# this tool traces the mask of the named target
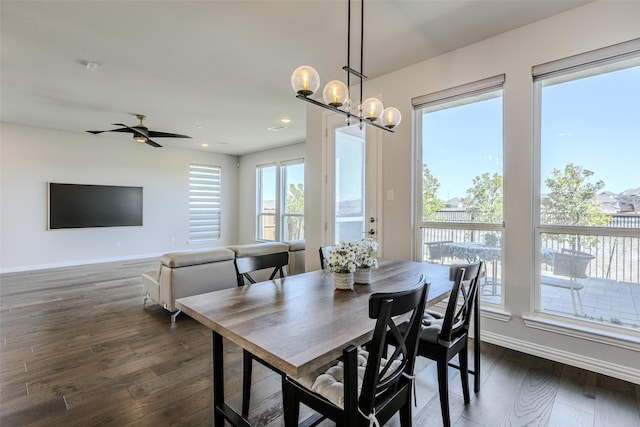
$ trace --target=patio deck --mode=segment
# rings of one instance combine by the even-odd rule
[[[584,312],[580,314],[580,310],[577,300],[578,314],[575,314],[571,296],[571,290],[549,286],[541,285],[541,310],[549,313],[578,318],[640,331],[640,283],[595,278],[578,279],[585,287],[579,291],[582,298],[582,305]],[[502,291],[500,282],[496,283],[495,296],[493,292],[493,283],[483,284],[481,297],[484,302],[495,303],[500,303],[500,296]]]

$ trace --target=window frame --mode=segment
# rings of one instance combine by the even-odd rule
[[[505,73],[421,96],[412,99],[414,124],[416,137],[414,147],[414,206],[413,210],[415,221],[413,256],[418,262],[424,262],[425,256],[422,235],[424,229],[490,232],[498,233],[504,243],[505,233],[504,213],[505,205],[503,203],[502,223],[496,223],[427,221],[423,217],[423,190],[422,186],[423,172],[423,122],[422,117],[428,109],[434,111],[444,108],[452,108],[481,101],[495,97],[495,92],[500,92],[499,96],[502,100],[502,154],[504,159],[504,85],[506,78]],[[489,302],[481,299],[481,306],[491,306],[497,309],[503,309],[505,304],[505,287],[503,286],[499,303]],[[505,284],[504,250],[501,254],[500,271],[501,283]],[[504,161],[502,174],[504,178]]]
[[[602,322],[591,321],[574,316],[542,310],[542,268],[541,251],[544,234],[563,234],[584,236],[621,237],[640,238],[640,228],[544,224],[541,222],[542,202],[542,151],[543,147],[542,134],[542,111],[543,103],[542,94],[545,83],[562,84],[626,68],[624,64],[630,60],[640,64],[640,38],[630,41],[561,59],[532,67],[533,93],[533,204],[532,219],[534,266],[534,278],[531,293],[531,317],[527,316],[524,321],[528,326],[548,330],[560,330],[564,327],[574,330],[571,334],[585,338],[605,342],[607,336],[614,336],[625,341],[625,334],[629,337],[640,335],[632,330],[618,327]],[[617,340],[615,345],[622,345]],[[596,340],[595,335],[601,336]]]
[[[256,165],[256,218],[255,231],[256,241],[283,241],[286,228],[285,223],[286,218],[292,216],[300,217],[304,218],[304,213],[300,214],[288,214],[286,211],[286,206],[288,190],[285,186],[286,167],[300,164],[305,165],[305,158],[296,158],[294,159],[272,162]],[[273,167],[275,179],[274,183],[275,193],[275,208],[273,214],[260,211],[263,194],[263,176],[261,172],[265,169]],[[261,233],[261,222],[267,217],[272,217],[274,224],[274,240],[267,239]]]
[[[280,209],[278,201],[279,201],[279,187],[277,184],[279,181],[279,169],[276,162],[257,165],[256,168],[256,241],[277,241],[279,237],[279,221],[278,221]],[[270,168],[274,168],[274,182],[273,182],[275,194],[274,207],[274,213],[267,213],[262,209],[264,197],[264,171]],[[274,239],[269,239],[265,238],[264,231],[264,220],[269,217],[273,218],[274,234]]]
[[[286,226],[288,217],[302,218],[303,236],[304,234],[304,206],[302,213],[287,213],[288,191],[287,183],[288,183],[287,175],[288,177],[287,168],[291,166],[302,165],[304,169],[304,158],[299,158],[297,159],[287,160],[280,163],[280,184],[281,188],[280,193],[282,196],[280,202],[280,210],[281,214],[279,215],[280,231],[280,240],[286,240],[285,235],[287,228]],[[304,177],[303,179],[303,188],[304,186]]]

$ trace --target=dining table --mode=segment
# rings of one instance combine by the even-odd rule
[[[213,381],[214,425],[223,426],[225,421],[237,426],[249,426],[249,422],[224,401],[224,383],[223,338],[237,345],[291,378],[299,378],[339,358],[347,346],[365,344],[371,337],[376,322],[367,315],[370,294],[381,292],[393,292],[410,288],[417,284],[422,274],[429,285],[427,306],[431,306],[447,297],[452,287],[449,266],[400,260],[380,259],[378,268],[374,271],[368,284],[355,284],[352,289],[335,289],[333,275],[324,269],[233,288],[176,299],[176,307],[211,330],[213,339]],[[477,388],[479,386],[479,315],[476,315],[476,352],[474,356]]]

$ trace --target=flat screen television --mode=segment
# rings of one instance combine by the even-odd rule
[[[143,187],[54,183],[48,183],[48,229],[55,229],[105,227],[143,226]]]

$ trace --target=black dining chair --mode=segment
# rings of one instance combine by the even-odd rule
[[[324,246],[319,248],[319,254],[321,266],[321,269],[325,269],[326,265],[326,259],[328,258],[330,251],[336,246],[334,245],[330,245],[328,246]]]
[[[287,277],[286,268],[289,261],[289,251],[269,254],[245,257],[235,259],[235,264],[237,276],[237,282],[238,286],[245,286],[245,279],[252,284],[257,282],[251,274],[257,271],[273,268],[268,280],[273,280],[278,273],[281,278]],[[243,386],[242,413],[244,416],[248,415],[250,402],[250,395],[252,379],[252,362],[254,359],[278,373],[284,378],[284,374],[276,368],[245,350],[243,350]]]
[[[454,283],[444,315],[440,315],[431,311],[425,311],[422,323],[418,346],[418,355],[436,361],[438,375],[439,393],[443,423],[445,427],[451,426],[448,393],[448,366],[453,366],[459,369],[462,384],[464,403],[470,403],[468,372],[468,352],[469,328],[478,289],[478,283],[484,269],[484,261],[477,261],[471,264],[451,266],[450,277],[454,279]],[[450,365],[449,361],[457,355],[459,365]],[[474,354],[474,358],[479,358],[481,354]],[[477,364],[475,376],[479,374]]]
[[[314,422],[327,418],[342,426],[356,426],[383,425],[398,411],[400,415],[400,425],[411,426],[411,400],[418,335],[429,286],[422,275],[417,284],[408,290],[398,292],[372,294],[369,299],[369,317],[376,320],[375,328],[367,351],[352,345],[343,350],[341,361],[324,372],[304,376],[298,379],[285,377],[284,404],[284,420],[287,427],[298,426],[299,410],[301,402],[321,415]],[[392,319],[400,315],[411,315],[406,328],[400,330]],[[388,358],[386,352],[388,335],[393,336],[398,345],[394,346],[394,352]]]

